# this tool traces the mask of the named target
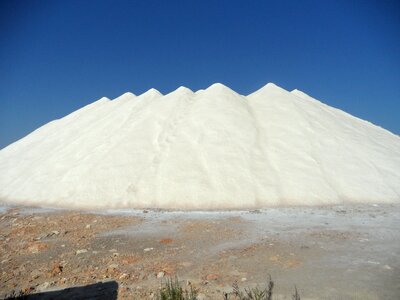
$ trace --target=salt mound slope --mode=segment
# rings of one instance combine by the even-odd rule
[[[283,205],[317,205],[356,202],[400,202],[400,138],[381,128],[326,105],[297,90],[289,92],[270,83],[248,96],[243,96],[220,84],[215,84],[204,90],[194,92],[182,87],[164,96],[153,89],[139,96],[127,93],[112,101],[103,98],[61,119],[49,123],[0,151],[0,199],[13,204],[32,204],[86,208],[111,208],[115,207],[201,209],[251,208]]]

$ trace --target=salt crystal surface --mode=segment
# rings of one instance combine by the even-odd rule
[[[103,98],[61,119],[49,123],[0,151],[0,201],[12,204],[45,205],[72,208],[109,208],[247,209],[275,206],[339,204],[354,202],[363,203],[383,203],[400,202],[400,138],[386,130],[326,105],[298,90],[289,92],[271,83],[246,97],[221,84],[214,84],[207,89],[193,92],[183,86],[165,96],[153,88],[140,96],[128,92],[113,100]]]

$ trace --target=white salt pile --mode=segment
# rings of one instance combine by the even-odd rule
[[[271,83],[247,96],[240,95],[222,84],[215,84],[204,90],[193,92],[183,86],[164,96],[154,88],[139,96],[127,93],[111,101],[103,98],[61,119],[49,123],[0,151],[0,201],[16,204],[30,204],[84,208],[113,208],[117,207],[148,208],[211,209],[250,208],[283,205],[316,205],[358,202],[400,202],[400,138],[381,128],[324,104],[297,90],[289,92]]]

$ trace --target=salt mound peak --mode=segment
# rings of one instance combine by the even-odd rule
[[[282,88],[275,84],[270,82],[271,83],[268,83],[259,89],[252,93],[247,96],[251,96],[258,95],[265,93],[269,93],[273,92],[278,93],[287,93],[288,91],[283,88]]]
[[[149,90],[145,92],[138,96],[141,97],[150,97],[148,98],[154,97],[158,97],[163,96],[158,90],[154,88],[150,88]]]
[[[98,100],[88,105],[90,105],[96,103],[108,102],[111,101],[108,97],[103,97]]]
[[[211,85],[204,91],[206,91],[210,93],[218,93],[233,94],[231,93],[237,94],[236,92],[228,87],[221,83],[215,83]]]
[[[136,95],[130,92],[127,92],[123,94],[114,99],[113,101],[125,101],[130,100],[136,98]]]
[[[46,124],[22,139],[0,150],[0,201],[9,203],[84,208],[121,208],[214,209],[243,209],[295,205],[320,205],[354,203],[387,203],[400,202],[400,138],[381,128],[322,103],[297,89],[291,92],[269,83],[246,97],[221,84],[217,83],[194,93],[186,87],[181,87],[164,96],[153,88],[138,96],[126,93],[112,101],[102,98],[58,120]]]
[[[182,86],[181,86],[169,94],[167,95],[190,95],[194,94],[192,90],[186,87]]]

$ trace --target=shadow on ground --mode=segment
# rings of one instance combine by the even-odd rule
[[[110,281],[108,282],[102,282],[90,285],[83,286],[64,289],[62,290],[52,291],[40,293],[21,296],[13,297],[6,298],[6,300],[16,299],[41,300],[60,299],[58,300],[74,300],[89,299],[110,300],[117,299],[118,291],[118,283],[115,281]]]

